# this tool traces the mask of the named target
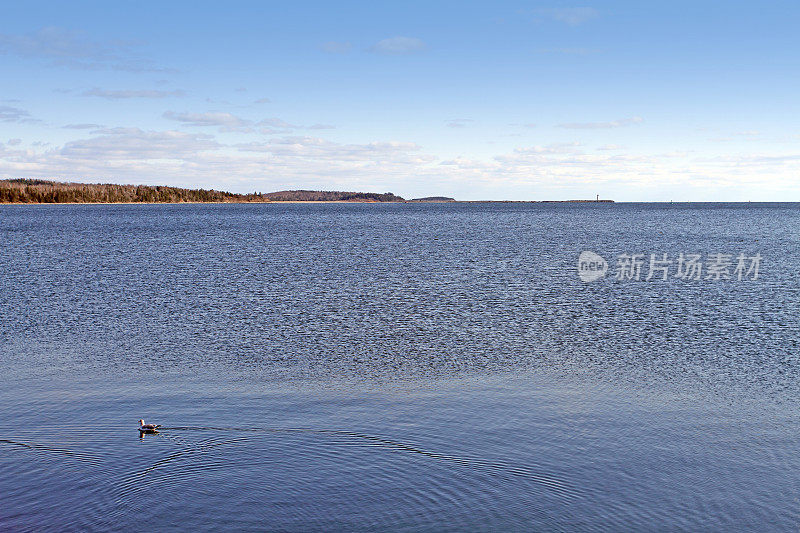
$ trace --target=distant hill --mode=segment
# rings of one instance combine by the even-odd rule
[[[35,179],[9,179],[0,181],[0,203],[173,203],[196,202],[222,203],[227,202],[245,202],[260,203],[274,201],[337,201],[360,202],[405,202],[403,198],[390,193],[377,193],[301,190],[264,193],[239,194],[215,190],[191,189],[163,186],[71,183]]]
[[[384,194],[376,193],[330,191],[293,190],[268,193],[263,196],[273,201],[338,201],[361,202],[404,202],[404,199],[389,192]]]
[[[266,195],[254,193],[250,194],[238,194],[214,190],[190,189],[162,186],[67,183],[35,179],[11,179],[9,180],[0,180],[0,203],[168,203],[201,202],[268,202]]]
[[[428,197],[420,198],[409,200],[409,202],[453,202],[457,201],[454,198],[438,196],[434,196],[432,197]]]

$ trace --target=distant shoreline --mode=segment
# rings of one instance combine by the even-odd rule
[[[91,204],[107,205],[152,204],[209,204],[244,203],[250,204],[263,203],[576,203],[613,203],[613,200],[550,200],[486,200],[460,201],[444,196],[428,196],[407,200],[390,192],[382,193],[343,191],[301,190],[288,190],[266,193],[234,193],[211,189],[191,189],[167,186],[75,183],[40,179],[14,178],[0,180],[0,205],[68,205]]]
[[[599,203],[606,204],[617,203],[613,200],[490,200],[467,200],[415,202],[409,201],[368,201],[346,200],[311,200],[307,201],[299,200],[285,201],[194,201],[166,202],[0,202],[0,206],[11,205],[166,205],[197,204],[214,205],[241,204],[258,205],[283,204],[365,204],[369,205],[382,204],[447,204],[512,203],[528,204],[532,203],[583,204],[594,204]],[[669,202],[648,202],[652,203],[671,203]]]

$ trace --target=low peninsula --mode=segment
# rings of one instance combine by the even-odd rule
[[[288,202],[405,202],[405,199],[390,192],[386,193],[375,193],[332,191],[292,190],[267,193],[264,195],[269,201]]]
[[[434,203],[453,202],[457,202],[454,198],[439,196],[435,196],[431,197],[427,197],[412,199],[408,202],[415,203]]]

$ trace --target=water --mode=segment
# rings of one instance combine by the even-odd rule
[[[564,204],[282,205],[0,206],[0,530],[122,529],[355,530],[796,530],[800,521],[800,361],[800,204]],[[759,253],[764,257],[758,280],[579,281],[575,263],[581,250],[594,250],[612,263],[617,254]],[[141,417],[165,426],[159,435],[138,436],[136,421]]]

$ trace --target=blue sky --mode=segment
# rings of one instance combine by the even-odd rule
[[[40,177],[75,181],[162,184],[246,192],[302,188],[391,192],[407,197],[445,195],[463,199],[564,199],[601,197],[634,201],[800,201],[800,36],[800,5],[796,2],[401,2],[272,3],[268,2],[5,2],[0,24],[0,176]]]

